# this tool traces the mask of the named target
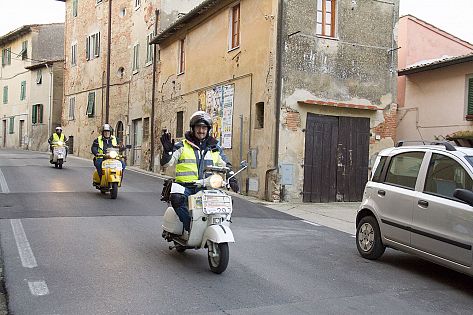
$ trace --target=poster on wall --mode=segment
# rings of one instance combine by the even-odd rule
[[[207,112],[212,117],[213,125],[212,136],[218,140],[221,147],[227,149],[232,147],[232,133],[233,113],[234,91],[234,84],[229,84],[231,85],[218,86],[208,90],[199,92],[198,95],[198,105],[199,109]]]

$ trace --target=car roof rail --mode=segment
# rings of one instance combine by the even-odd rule
[[[446,141],[439,141],[427,142],[423,140],[401,140],[403,141],[398,141],[395,147],[400,147],[404,145],[406,143],[421,143],[424,145],[443,145],[447,151],[456,151],[456,148],[450,143]]]
[[[422,143],[424,145],[428,144],[425,141],[421,140],[401,140],[403,141],[398,141],[396,145],[394,146],[396,147],[400,147],[404,145],[406,143]]]
[[[456,151],[456,149],[451,143],[444,141],[435,141],[430,144],[435,145],[442,145],[446,147],[444,148],[448,151]]]

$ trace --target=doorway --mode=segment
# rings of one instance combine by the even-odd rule
[[[365,185],[368,178],[369,147],[370,129],[370,118],[316,115],[309,113],[307,118],[305,148],[303,202],[348,202],[361,201]]]
[[[142,135],[142,119],[135,119],[137,120],[133,120],[133,165],[138,166],[140,166],[141,156]]]

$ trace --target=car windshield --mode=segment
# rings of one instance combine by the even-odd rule
[[[466,159],[470,164],[471,165],[473,166],[473,156],[466,156]]]

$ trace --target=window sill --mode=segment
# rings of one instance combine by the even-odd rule
[[[316,33],[316,37],[324,39],[339,41],[340,39],[341,38],[328,36],[317,34]]]
[[[473,115],[468,114],[468,115],[465,116],[465,119],[468,121],[473,121]]]
[[[236,46],[238,47],[230,48],[227,52],[229,53],[239,49],[240,47],[241,46]]]
[[[146,63],[145,66],[146,67],[147,67],[153,64],[153,63],[154,62],[150,61]]]
[[[176,74],[178,75],[176,76],[180,76],[185,74],[185,72],[181,72]]]
[[[139,69],[135,69],[137,70],[133,70],[132,74],[134,75],[138,73],[139,71]]]

